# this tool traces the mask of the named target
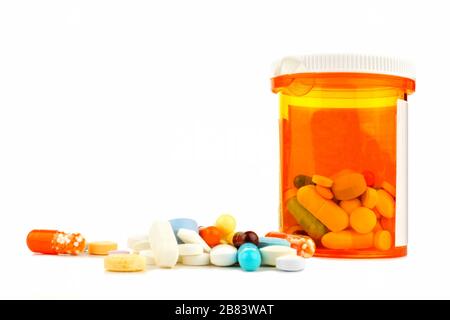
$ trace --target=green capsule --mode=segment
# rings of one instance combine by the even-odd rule
[[[295,218],[299,225],[303,227],[307,234],[316,241],[320,240],[322,236],[328,232],[328,230],[325,225],[324,225],[297,201],[296,197],[291,197],[293,198],[288,199],[286,203],[287,208],[290,214]]]
[[[306,185],[313,184],[312,179],[313,178],[305,175],[297,175],[294,179],[294,184],[296,188],[300,188]]]

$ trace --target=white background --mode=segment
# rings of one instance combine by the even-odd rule
[[[449,181],[450,159],[448,149],[450,107],[448,101],[450,67],[448,40],[450,21],[446,1],[319,1],[59,1],[1,1],[0,9],[0,298],[259,298],[266,299],[289,298],[450,298]],[[417,93],[410,97],[409,122],[409,256],[401,259],[358,261],[348,260],[310,259],[304,272],[283,273],[268,269],[251,274],[235,269],[178,267],[174,270],[150,270],[142,274],[111,274],[103,272],[102,258],[33,256],[24,243],[30,229],[43,228],[83,233],[89,240],[116,240],[123,248],[128,235],[146,231],[154,218],[193,217],[202,225],[212,224],[220,213],[229,212],[236,216],[239,229],[266,232],[277,228],[278,186],[278,99],[270,90],[271,63],[287,54],[342,52],[384,54],[405,57],[415,62],[417,70]]]

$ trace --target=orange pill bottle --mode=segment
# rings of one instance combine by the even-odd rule
[[[415,91],[415,82],[411,65],[405,61],[395,58],[365,55],[309,55],[285,58],[277,63],[272,81],[272,91],[279,95],[280,121],[280,229],[284,232],[291,230],[311,236],[316,241],[316,256],[347,258],[382,258],[406,256],[407,249],[407,97]]]

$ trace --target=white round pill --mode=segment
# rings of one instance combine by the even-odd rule
[[[147,250],[151,249],[150,243],[149,242],[147,238],[146,240],[142,240],[135,242],[132,246],[133,251],[135,252],[139,252],[143,250]]]
[[[143,250],[139,252],[139,255],[144,256],[146,260],[146,264],[149,265],[155,265],[155,261],[154,254],[152,250]]]
[[[182,264],[186,265],[195,266],[202,266],[209,265],[210,263],[210,255],[207,253],[203,253],[199,255],[187,256],[182,256]]]
[[[271,245],[260,249],[261,256],[263,265],[276,266],[276,258],[287,255],[292,255],[296,256],[297,252],[296,250],[290,247],[277,245]]]
[[[210,253],[210,259],[212,264],[218,266],[229,266],[234,265],[237,261],[237,249],[233,246],[225,244],[221,244],[214,247],[212,249]]]
[[[179,255],[182,256],[186,256],[199,255],[203,253],[203,246],[199,244],[180,244],[178,245],[179,249]]]
[[[129,237],[128,236],[127,244],[128,248],[133,249],[134,244],[140,241],[149,241],[149,239],[148,234],[136,234],[138,235],[133,235]]]
[[[303,257],[291,255],[284,255],[286,256],[281,256],[277,258],[276,259],[276,267],[278,270],[287,271],[300,271],[304,269],[305,267],[305,260]]]

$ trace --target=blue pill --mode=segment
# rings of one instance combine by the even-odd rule
[[[238,252],[238,254],[240,250],[241,251],[246,248],[251,248],[256,247],[253,243],[249,242],[247,242],[243,244],[239,247]]]
[[[260,267],[261,263],[261,255],[259,250],[257,246],[251,243],[246,243],[239,248],[238,253],[238,261],[241,268],[245,271],[254,271],[258,269]],[[243,248],[241,247],[246,246]]]
[[[172,227],[174,233],[179,244],[183,243],[181,239],[178,238],[177,234],[179,229],[184,228],[182,229],[187,229],[192,230],[198,233],[198,225],[196,221],[192,219],[186,218],[179,218],[170,220],[169,221]]]
[[[290,247],[290,242],[284,239],[272,237],[260,237],[259,240],[259,246],[257,247],[262,248],[268,246],[277,245],[282,246],[286,246]]]

